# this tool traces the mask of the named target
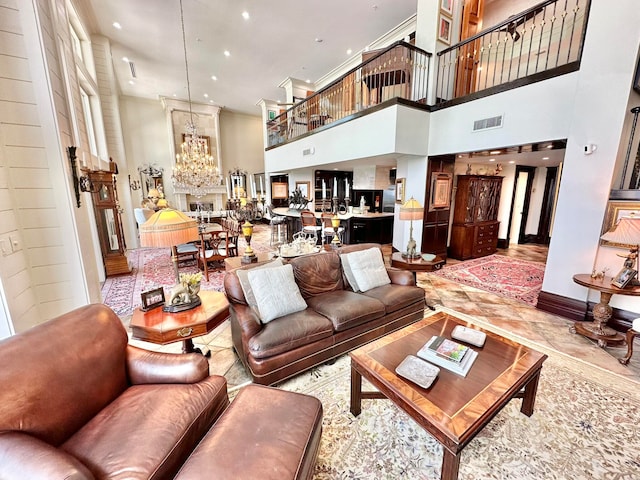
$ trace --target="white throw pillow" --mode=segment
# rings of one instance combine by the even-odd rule
[[[349,254],[341,254],[340,257],[343,271],[348,282],[354,292],[360,292],[359,288],[352,271],[349,261]]]
[[[349,275],[345,269],[345,274],[351,285],[351,281],[348,276],[352,275],[358,290],[354,289],[354,291],[360,291],[364,292],[376,287],[391,283],[384,262],[380,249],[376,247],[341,255],[344,266],[346,256],[346,262],[350,270]]]
[[[280,267],[265,269],[252,269],[248,271],[248,277],[250,285],[256,300],[260,318],[262,323],[266,323],[277,318],[306,309],[307,305],[300,292],[294,278],[292,265],[288,264]]]
[[[248,278],[248,272],[251,270],[264,269],[268,269],[282,266],[283,263],[280,257],[268,263],[255,267],[252,269],[239,269],[235,271],[238,278],[246,300],[247,304],[258,313],[257,303]]]

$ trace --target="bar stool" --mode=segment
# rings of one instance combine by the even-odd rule
[[[302,210],[300,213],[300,217],[302,225],[302,231],[308,234],[313,234],[316,239],[316,244],[319,236],[319,233],[323,228],[317,224],[315,215],[312,211],[308,210]]]
[[[288,239],[288,225],[286,216],[276,215],[273,211],[273,205],[269,205],[266,207],[270,217],[270,228],[271,232],[270,241],[270,246],[279,245],[287,243]]]

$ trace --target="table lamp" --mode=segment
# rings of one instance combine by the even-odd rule
[[[640,241],[640,217],[632,216],[622,216],[613,229],[604,234],[599,238],[620,246],[629,247],[630,250],[628,255],[617,255],[625,257],[624,268],[627,268],[636,270],[636,263]],[[638,281],[634,277],[634,281],[630,283],[637,285]],[[637,272],[634,276],[637,277]]]
[[[412,196],[407,202],[400,207],[399,220],[410,220],[410,237],[408,243],[406,252],[402,253],[403,258],[420,258],[420,252],[416,252],[416,243],[413,237],[413,220],[421,220],[423,216],[423,206],[415,199]]]
[[[140,242],[142,247],[171,247],[172,257],[176,279],[176,284],[180,283],[178,268],[177,245],[187,243],[191,241],[198,240],[199,236],[198,225],[196,221],[179,211],[169,208],[163,208],[155,213],[144,223],[140,227]]]

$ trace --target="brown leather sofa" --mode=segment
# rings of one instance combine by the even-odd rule
[[[230,305],[230,320],[234,347],[254,382],[267,385],[273,384],[340,355],[424,317],[425,301],[424,290],[416,286],[412,272],[387,267],[391,284],[376,287],[363,293],[356,293],[351,289],[343,271],[339,254],[381,246],[377,244],[346,245],[334,251],[302,256],[291,260],[295,280],[308,307],[302,311],[286,315],[262,325],[252,308],[248,305],[236,271],[226,272],[224,286]],[[259,263],[241,269],[255,268]]]
[[[163,479],[172,478],[214,422],[229,405],[225,377],[209,375],[208,361],[199,354],[174,355],[147,351],[128,345],[127,334],[120,319],[107,306],[95,304],[80,308],[0,342],[0,479]]]

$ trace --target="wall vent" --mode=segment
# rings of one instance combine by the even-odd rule
[[[313,155],[315,153],[315,149],[314,147],[310,147],[308,148],[304,148],[302,152],[303,156]]]
[[[473,131],[477,131],[487,129],[497,128],[501,128],[502,124],[503,116],[499,115],[500,116],[491,117],[474,121]]]
[[[129,65],[131,73],[132,78],[137,78],[136,72],[135,65],[133,62],[129,61]]]

